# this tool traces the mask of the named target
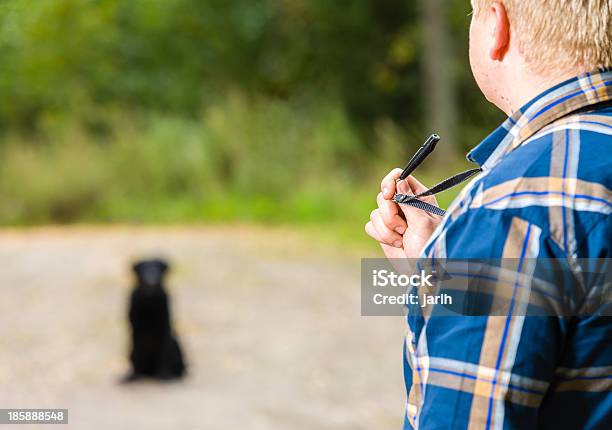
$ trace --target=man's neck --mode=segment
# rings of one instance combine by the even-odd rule
[[[548,76],[539,75],[528,71],[525,73],[518,73],[507,78],[506,82],[508,82],[507,89],[495,104],[509,116],[512,116],[515,112],[542,93],[556,85],[580,74],[582,70],[576,70]]]

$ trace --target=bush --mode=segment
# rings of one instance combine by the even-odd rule
[[[280,221],[290,219],[313,221],[341,216],[350,194],[362,189],[366,153],[353,150],[359,136],[351,127],[342,108],[332,102],[313,105],[303,102],[258,99],[252,100],[236,92],[222,102],[207,109],[196,119],[156,114],[98,114],[106,119],[103,136],[97,136],[66,118],[47,122],[44,130],[33,140],[14,135],[7,140],[0,159],[5,168],[0,173],[0,200],[11,203],[0,208],[0,223],[72,222],[78,220],[107,220],[160,221],[198,219],[227,219]]]

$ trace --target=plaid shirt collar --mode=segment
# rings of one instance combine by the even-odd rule
[[[470,151],[467,156],[468,160],[479,164],[483,170],[489,170],[494,166],[506,155],[548,125],[569,114],[595,104],[609,102],[612,98],[612,70],[608,69],[592,73],[586,73],[561,83],[544,92],[528,103],[506,120],[494,131],[477,146]]]

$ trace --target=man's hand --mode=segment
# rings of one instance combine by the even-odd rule
[[[412,176],[402,181],[396,182],[403,170],[396,167],[381,181],[381,191],[377,196],[377,209],[372,211],[369,222],[365,226],[366,233],[379,242],[387,258],[418,258],[424,246],[437,226],[441,221],[441,217],[407,205],[399,205],[392,200],[395,193],[408,194],[413,195],[428,189]],[[428,196],[420,199],[437,206],[435,196]]]

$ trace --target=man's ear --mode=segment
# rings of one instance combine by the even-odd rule
[[[493,2],[490,7],[491,18],[493,22],[492,43],[489,54],[492,61],[503,61],[505,55],[508,49],[510,40],[510,25],[505,7],[501,2]]]

